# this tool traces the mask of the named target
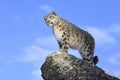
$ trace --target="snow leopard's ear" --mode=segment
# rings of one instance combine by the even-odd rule
[[[57,15],[54,10],[53,12],[52,10],[51,14],[56,15]]]

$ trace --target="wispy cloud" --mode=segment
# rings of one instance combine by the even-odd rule
[[[51,6],[47,5],[41,5],[38,7],[42,10],[49,12],[53,10],[53,8]]]
[[[108,60],[110,64],[119,65],[120,67],[120,61],[119,63],[120,59],[120,54],[115,54],[111,56],[110,56]]]
[[[22,51],[23,49],[22,53],[23,51],[22,55],[20,55],[17,59],[18,61],[27,62],[33,62],[42,61],[46,58],[48,54],[52,53],[53,51],[58,45],[54,37],[55,36],[48,36],[46,37],[38,38],[29,46],[27,46],[23,47]]]
[[[17,61],[27,63],[32,63],[34,68],[36,69],[31,72],[32,78],[32,80],[43,80],[41,76],[40,66],[43,64],[47,56],[53,52],[52,50],[49,50],[41,47],[44,47],[49,46],[54,47],[53,44],[54,46],[54,41],[56,41],[52,38],[54,37],[48,36],[49,37],[38,39],[40,38],[36,39],[36,41],[32,43],[32,45],[24,47],[23,46],[23,51],[22,56],[21,54],[18,58],[17,56]]]
[[[24,49],[23,52],[24,54],[20,56],[19,55],[18,61],[25,62],[32,62],[35,63],[33,62],[43,61],[41,60],[45,59],[46,56],[50,53],[51,53],[51,51],[44,49],[36,45],[32,45],[30,46],[22,48]]]
[[[54,49],[58,47],[58,45],[57,41],[53,35],[49,36],[48,36],[36,39],[35,44],[48,49]]]
[[[86,29],[88,32],[92,34],[95,39],[96,43],[96,44],[100,46],[100,45],[111,44],[118,42],[117,41],[114,36],[110,35],[110,34],[106,28],[106,30],[100,29],[96,27],[87,26]]]

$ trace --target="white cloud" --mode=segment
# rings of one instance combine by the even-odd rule
[[[55,36],[46,36],[48,37],[38,38],[36,39],[35,42],[32,43],[32,45],[24,47],[23,47],[22,51],[23,49],[22,53],[23,51],[22,55],[21,55],[17,57],[17,61],[22,62],[28,63],[32,63],[34,68],[37,70],[32,71],[31,75],[32,73],[32,80],[43,80],[41,76],[41,72],[39,67],[41,67],[41,66],[44,62],[47,56],[53,52],[54,51],[50,49],[53,48],[53,49],[58,46],[56,41],[54,37]]]
[[[36,42],[33,42],[33,44],[29,46],[23,47],[22,51],[23,49],[23,51],[22,55],[17,58],[18,61],[27,62],[37,62],[44,61],[44,60],[47,56],[53,52],[54,49],[55,51],[55,49],[58,45],[56,40],[55,40],[54,36],[46,36],[48,37],[39,38],[34,41]]]
[[[109,57],[108,61],[112,64],[116,65],[120,65],[120,61],[119,63],[120,59],[120,54],[116,54],[112,55],[111,57]]]
[[[32,46],[24,47],[24,52],[23,50],[24,54],[21,56],[19,56],[18,61],[27,62],[34,62],[43,61],[45,58],[45,56],[46,58],[48,54],[52,52],[51,51],[44,49],[36,45],[30,45]]]
[[[54,49],[58,47],[58,45],[57,41],[53,35],[52,36],[48,36],[41,38],[36,39],[35,44],[45,48],[52,49]]]
[[[47,37],[47,38],[41,38],[43,40],[42,42],[45,42],[45,43],[40,43],[40,44],[37,44],[42,41],[39,39],[36,40],[32,45],[29,46],[27,46],[23,48],[23,54],[16,59],[21,62],[27,62],[27,63],[32,63],[33,64],[33,66],[36,70],[34,70],[31,72],[31,75],[32,75],[32,80],[43,80],[41,76],[41,71],[40,71],[40,68],[41,66],[44,62],[46,58],[49,54],[51,54],[53,51],[46,49],[40,47],[40,46],[43,46],[46,45],[46,46],[50,44],[51,44],[51,46],[53,46],[53,44],[49,43],[53,41],[50,41],[51,37]],[[47,45],[45,44],[46,42],[48,42]],[[50,42],[48,42],[48,41],[50,41]],[[49,40],[47,41],[47,40]],[[50,47],[50,46],[49,46]]]
[[[97,27],[93,27],[87,26],[86,29],[88,32],[92,34],[95,39],[95,41],[98,46],[108,44],[112,44],[117,42],[115,38],[111,35],[110,34],[106,29],[106,31],[98,28]]]
[[[40,5],[40,9],[41,9],[48,12],[52,11],[53,9],[51,6],[47,5]]]

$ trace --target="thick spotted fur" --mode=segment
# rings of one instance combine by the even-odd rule
[[[94,39],[91,34],[90,35],[87,31],[83,30],[75,25],[60,17],[56,15],[56,14],[53,10],[52,12],[45,16],[44,15],[44,19],[47,25],[51,27],[52,29],[56,39],[57,39],[60,49],[64,50],[64,51],[68,52],[68,49],[69,47],[73,49],[77,49],[80,53],[84,61],[88,62],[89,63],[94,66],[95,65],[96,65],[98,61],[98,57],[97,56],[93,57],[94,50],[95,46],[95,42]]]

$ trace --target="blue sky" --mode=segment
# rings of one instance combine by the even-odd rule
[[[58,46],[56,41],[52,33],[52,32],[51,28],[46,25],[43,19],[43,16],[47,14],[51,11],[54,10],[58,15],[67,20],[75,24],[81,28],[87,31],[93,35],[96,41],[95,55],[98,55],[99,59],[99,63],[96,65],[103,69],[108,73],[112,75],[114,75],[120,78],[120,50],[120,46],[119,48],[120,42],[119,43],[120,37],[120,5],[120,0],[75,0],[77,1],[71,0],[58,0],[60,1],[54,0],[1,0],[0,3],[0,80],[44,80],[40,77],[41,73],[39,69],[42,64],[44,63],[46,56],[53,52],[58,50]],[[80,58],[80,57],[79,53],[75,50],[70,50],[69,53],[71,53],[76,56]]]

